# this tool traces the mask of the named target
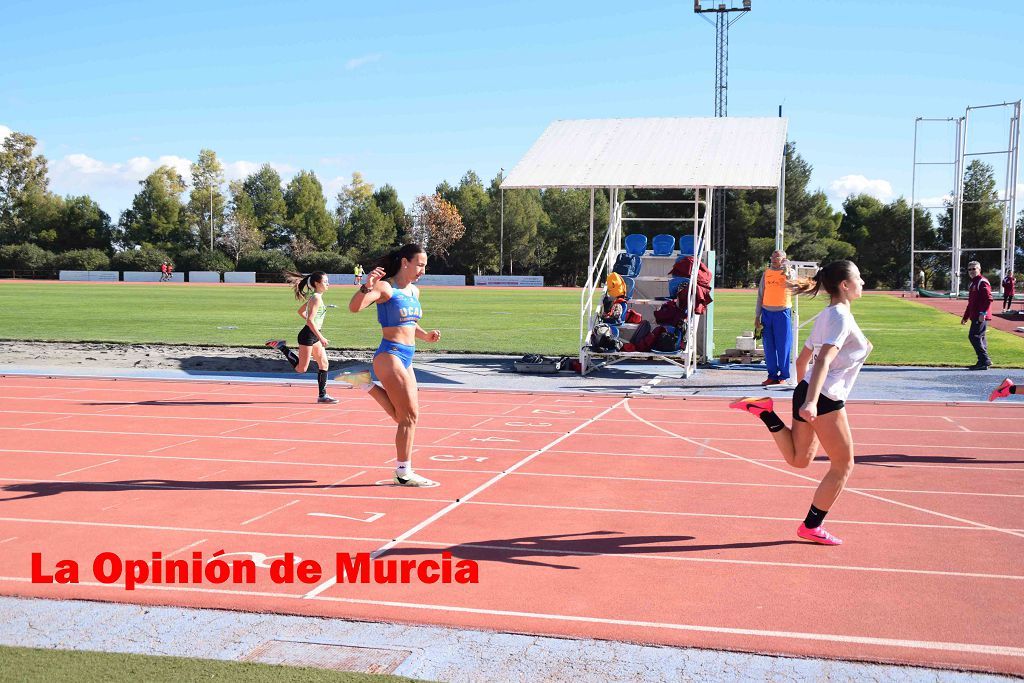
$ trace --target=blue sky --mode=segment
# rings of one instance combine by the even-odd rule
[[[35,135],[50,164],[51,189],[62,194],[91,194],[115,219],[137,190],[137,181],[164,161],[185,169],[203,147],[215,150],[231,177],[241,177],[267,161],[279,169],[285,181],[301,168],[315,170],[333,207],[336,191],[358,170],[374,185],[393,184],[407,205],[444,179],[454,183],[470,168],[486,180],[512,167],[553,119],[713,115],[714,29],[684,0],[642,0],[632,4],[591,0],[311,2],[45,3],[8,0],[0,10],[0,135],[11,129]],[[965,106],[1016,100],[1024,95],[1019,44],[1024,15],[1022,4],[910,0],[805,1],[753,0],[753,10],[730,29],[729,115],[775,116],[780,103],[800,152],[814,167],[813,186],[827,191],[837,206],[846,192],[868,191],[886,200],[910,193],[914,117],[962,116]],[[972,121],[977,146],[1006,147],[1006,112]],[[948,130],[935,123],[922,138],[922,148],[944,156],[953,143]],[[941,176],[926,178],[918,197],[940,197],[952,183]]]

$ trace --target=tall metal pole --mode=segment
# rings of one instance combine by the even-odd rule
[[[913,164],[912,169],[910,229],[910,282],[908,291],[912,293],[915,291],[915,286],[917,279],[915,269],[915,260],[916,204],[916,179],[917,157],[917,140],[918,126],[922,117],[916,117],[914,124]],[[923,289],[925,283],[921,282],[920,286]]]
[[[499,265],[499,275],[503,274],[503,238],[504,216],[504,191],[502,187],[500,191],[501,210],[500,208],[500,236],[499,240],[500,244]],[[499,187],[503,179],[503,167],[500,168],[499,181]],[[511,274],[511,267],[510,269],[510,276]]]
[[[211,212],[210,221],[211,228],[210,249],[212,253],[214,246],[214,197],[213,186],[211,183],[211,195],[210,208]]]
[[[714,26],[716,30],[715,99],[715,117],[727,117],[727,99],[729,27],[751,10],[751,0],[742,0],[742,7],[726,7],[725,3],[715,1],[706,10],[702,6],[702,0],[694,0],[694,11]],[[724,272],[726,257],[725,212],[725,189],[716,187],[712,204],[712,245],[716,253],[717,271]],[[715,13],[715,22],[703,15],[708,13]],[[740,14],[729,20],[728,14],[735,12]]]

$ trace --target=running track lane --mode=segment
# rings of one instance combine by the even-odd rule
[[[308,387],[4,376],[0,382],[0,593],[228,608],[418,623],[1023,673],[1024,533],[1024,412],[1021,405],[850,404],[860,463],[827,523],[847,544],[829,549],[802,543],[792,533],[828,463],[820,459],[802,472],[785,467],[760,424],[714,400],[422,391],[416,467],[443,485],[414,491],[384,485],[393,465],[393,429],[364,394],[343,390],[339,406],[311,406]],[[320,561],[328,569],[315,584],[273,584],[262,570],[254,586],[143,586],[133,592],[89,581],[91,559],[104,550],[145,560],[154,550],[177,559],[220,549],[261,560],[288,552]],[[364,585],[332,582],[334,553],[366,551],[393,559],[437,559],[442,551],[480,561],[480,585]],[[42,552],[47,562],[75,557],[85,568],[80,585],[30,584],[30,553]]]

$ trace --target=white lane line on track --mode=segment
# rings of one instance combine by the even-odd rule
[[[325,487],[324,486],[324,490],[330,489],[335,487],[340,484],[355,478],[361,475],[366,474],[366,471],[361,471],[344,478],[337,481]]]
[[[241,526],[245,526],[251,523],[264,518],[276,512],[287,508],[300,502],[301,501],[297,499],[284,504],[273,509],[251,518],[245,521],[241,522]]]
[[[972,520],[951,515],[872,494],[862,489],[847,487],[845,491],[897,506],[971,525],[984,529],[1023,538],[1024,534],[1010,529],[996,527]],[[811,482],[818,483],[814,478],[804,475],[763,462],[754,460],[713,447],[708,448],[764,468],[779,472]],[[677,434],[644,419],[634,413],[627,402],[625,409],[639,421],[667,434],[687,442],[700,445],[695,440]]]
[[[149,450],[148,453],[155,453],[164,450],[184,445],[198,441],[198,437],[196,438],[190,439],[183,442],[171,444],[169,445]],[[171,436],[173,435],[167,434],[163,434],[159,436]],[[184,436],[182,435],[176,435],[179,436]]]
[[[121,420],[142,420],[218,422],[244,422],[249,426],[281,424],[278,419],[264,420],[256,418],[234,418],[199,416],[149,415],[124,415],[108,413],[102,414],[91,412],[71,412],[59,417],[25,424],[20,427],[2,427],[7,430],[31,427],[38,424],[76,417],[87,418],[107,418]],[[336,422],[323,420],[291,421],[289,425],[321,426],[376,427],[382,422],[393,422],[391,417],[383,417],[370,423]],[[722,422],[700,421],[701,426],[727,429],[748,428],[752,431],[756,430],[756,425]],[[891,432],[906,433],[906,428],[870,427],[860,426],[851,428],[854,433],[866,432]],[[914,428],[914,433],[958,434],[972,431],[957,424],[958,430]],[[458,429],[471,431],[522,433],[519,429],[506,429],[500,425],[494,428],[462,427]],[[1024,431],[1006,431],[986,430],[984,434],[995,436],[1005,435],[1024,436]],[[51,415],[55,412],[10,410],[1,413]],[[418,425],[417,430],[452,430],[451,426]],[[588,432],[587,435],[624,437],[623,432]],[[579,418],[555,416],[545,416],[546,420],[571,422]],[[562,430],[530,430],[534,434],[559,434]],[[627,435],[637,439],[662,438],[653,435]],[[461,415],[467,417],[486,417],[479,415]],[[483,422],[496,418],[490,415]]]
[[[574,428],[553,441],[522,459],[463,496],[401,534],[371,553],[371,558],[376,558],[422,529],[460,506],[508,475],[536,458],[565,439],[598,420],[604,415],[612,411],[625,403],[627,399],[622,399],[603,411],[579,424]],[[330,579],[326,580],[306,594],[304,598],[314,598],[337,583],[337,575]]]
[[[201,539],[199,540],[175,550],[170,553],[163,555],[163,559],[165,560],[178,554],[185,551],[197,546],[207,541],[207,539]]]
[[[68,471],[60,473],[54,476],[59,477],[80,472],[98,467],[109,464],[114,463],[119,461],[119,459],[114,459],[107,461]]]

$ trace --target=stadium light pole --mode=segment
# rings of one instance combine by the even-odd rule
[[[728,6],[723,2],[713,2],[707,9],[703,8],[702,0],[694,0],[694,11],[716,28],[715,97],[715,117],[727,117],[727,95],[729,27],[751,10],[751,0],[742,0],[740,7]],[[726,256],[726,246],[724,225],[725,211],[725,189],[716,187],[712,205],[712,232],[714,240],[713,247],[716,252],[716,263],[720,273],[724,273]],[[715,21],[704,15],[715,13]],[[734,18],[729,18],[730,13],[738,13]]]
[[[499,266],[499,277],[503,272],[503,237],[504,215],[504,190],[500,187],[503,180],[503,174],[504,170],[501,166],[499,176],[499,183],[501,207],[500,212],[500,236],[499,241],[500,245]]]

